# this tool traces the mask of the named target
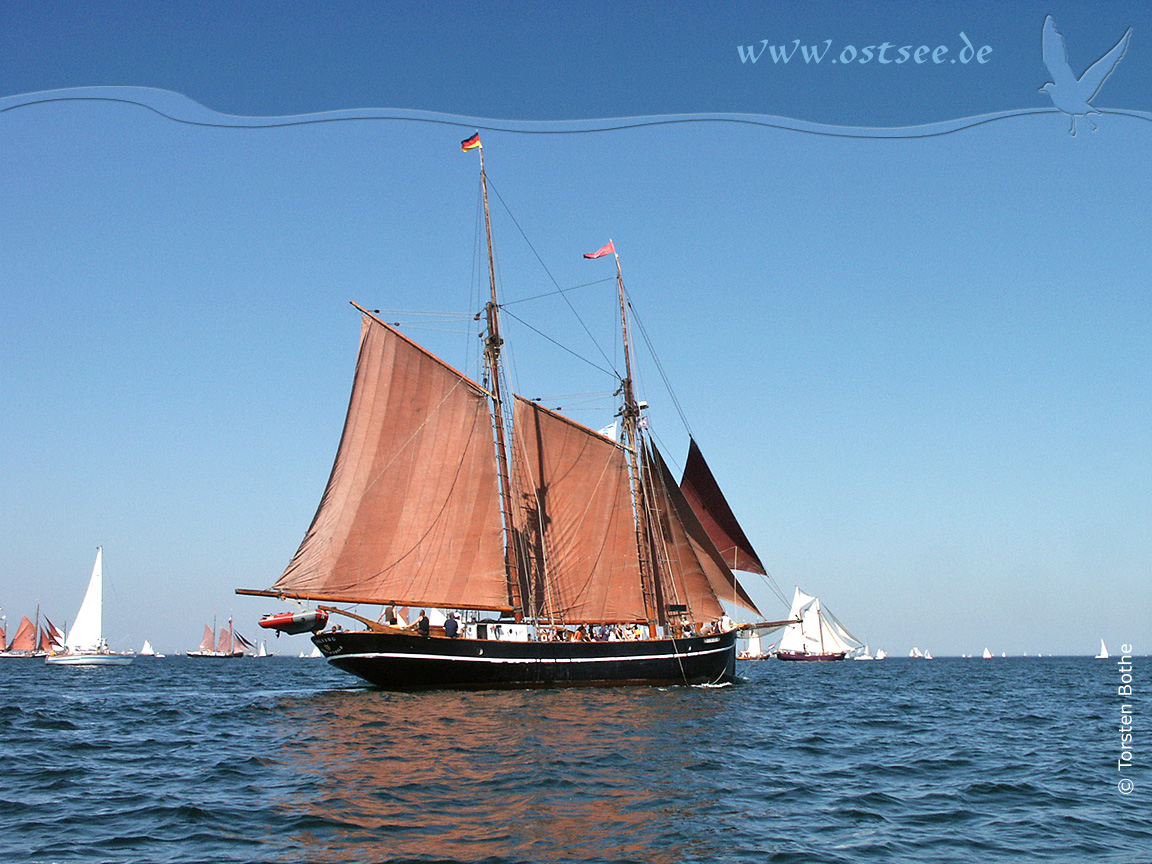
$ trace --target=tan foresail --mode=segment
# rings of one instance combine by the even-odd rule
[[[698,620],[716,618],[724,613],[717,597],[732,602],[760,615],[759,610],[740,584],[679,488],[660,453],[654,447],[645,452],[645,469],[650,481],[647,485],[650,490],[660,518],[661,533],[654,536],[664,545],[656,551],[671,567],[663,581],[681,593],[681,600],[666,598],[667,603],[687,603]]]
[[[521,514],[518,521],[523,543],[521,564],[528,576],[532,612],[573,622],[643,621],[645,615],[626,451],[614,442],[585,427],[517,396],[514,405],[514,462]]]
[[[505,607],[509,602],[492,426],[485,390],[378,319],[366,314],[363,318],[358,361],[344,430],[330,478],[315,517],[295,556],[272,590],[317,597],[350,596],[386,604],[400,597],[434,606]]]
[[[691,440],[680,489],[704,529],[730,568],[766,575],[766,570],[737,520],[695,441]]]

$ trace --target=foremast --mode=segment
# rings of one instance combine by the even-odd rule
[[[502,376],[500,357],[503,340],[500,334],[491,224],[487,184],[482,145],[478,133],[463,143],[462,147],[465,151],[476,148],[479,152],[490,296],[485,308],[486,331],[484,341],[484,351],[489,379],[490,406],[494,431],[497,464],[503,520],[505,569],[509,603],[517,620],[523,617],[524,603],[520,588],[518,559],[514,540],[513,503],[501,382]]]

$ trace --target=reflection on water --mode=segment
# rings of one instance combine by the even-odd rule
[[[722,693],[679,688],[672,690],[653,689],[394,694],[370,690],[327,692],[306,700],[285,700],[278,721],[296,727],[289,744],[277,756],[283,770],[295,779],[293,796],[281,803],[306,825],[295,837],[306,859],[317,861],[378,860],[411,856],[471,860],[611,859],[668,862],[684,859],[685,822],[702,821],[707,803],[691,774],[701,770],[701,759],[691,749],[692,728],[713,723],[727,701]],[[709,858],[709,833],[690,833],[693,858]]]
[[[1114,761],[1109,763],[1116,668],[1085,658],[819,664],[745,663],[748,684],[721,689],[694,688],[399,694],[349,687],[344,673],[310,661],[274,660],[208,664],[174,658],[76,675],[40,663],[0,662],[9,707],[0,714],[0,747],[6,791],[0,792],[0,835],[7,860],[75,864],[149,861],[157,864],[448,861],[486,862],[625,861],[689,864],[735,861],[853,864],[894,861],[971,862],[1067,861],[1118,864],[1148,860],[1152,829],[1140,783],[1127,799],[1116,790]]]

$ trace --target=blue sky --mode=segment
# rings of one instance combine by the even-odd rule
[[[473,364],[477,161],[458,141],[480,126],[493,189],[503,299],[512,301],[612,277],[612,264],[579,257],[614,238],[633,299],[689,423],[777,583],[819,594],[851,629],[887,651],[1089,653],[1099,640],[1150,644],[1152,500],[1147,233],[1152,187],[1149,80],[1152,13],[1118,4],[1082,14],[1074,5],[924,4],[912,12],[866,4],[735,4],[713,11],[624,3],[572,6],[437,4],[218,4],[193,11],[144,3],[33,5],[0,3],[0,230],[0,286],[6,305],[0,320],[0,499],[5,565],[0,600],[11,627],[37,604],[58,623],[78,609],[96,545],[105,546],[107,636],[124,648],[149,638],[161,651],[194,647],[204,621],[234,613],[249,634],[268,603],[232,596],[232,588],[269,586],[296,548],[322,492],[343,421],[359,324],[349,299],[373,308],[457,313],[458,318],[407,331],[462,368]],[[508,319],[513,384],[595,426],[611,420],[610,379]],[[1053,13],[1078,73],[1133,28],[1129,50],[1094,102],[1108,112],[1074,137],[1039,86],[1049,79],[1040,56],[1040,25]],[[741,64],[737,45],[833,42],[832,54],[871,44],[963,46],[958,33],[992,49],[985,65]],[[556,299],[518,303],[508,309],[594,361],[601,356]],[[678,464],[688,438],[650,360],[640,371],[659,441]],[[598,282],[569,295],[611,358],[611,282]],[[933,124],[996,113],[993,121],[923,138]],[[267,118],[319,113],[326,122],[270,126]],[[859,127],[915,127],[887,140]]]

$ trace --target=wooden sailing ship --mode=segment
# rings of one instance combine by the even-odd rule
[[[205,624],[202,640],[197,649],[185,653],[188,657],[197,658],[222,659],[232,659],[246,656],[248,649],[254,649],[255,645],[235,630],[232,621],[229,617],[228,626],[220,628],[218,635],[213,626]]]
[[[10,644],[6,642],[6,625],[0,618],[0,658],[38,658],[46,656],[63,645],[63,635],[50,620],[45,617],[45,626],[40,625],[40,611],[38,606],[35,623],[26,616],[23,616]]]
[[[489,687],[719,683],[735,677],[736,636],[719,598],[760,615],[732,568],[765,572],[693,441],[680,485],[645,432],[641,404],[634,393],[624,283],[613,243],[586,258],[615,255],[624,365],[619,377],[621,440],[606,436],[516,394],[509,400],[500,361],[502,343],[483,152],[475,135],[462,148],[479,149],[490,297],[484,308],[484,384],[465,376],[363,307],[359,351],[349,409],[333,469],[311,525],[286,570],[269,590],[237,589],[237,593],[319,602],[411,607],[463,611],[469,619],[453,639],[453,625],[405,627],[327,606],[319,609],[351,615],[363,629],[329,628],[311,638],[330,663],[384,688]]]
[[[808,595],[796,587],[789,617],[794,620],[785,629],[780,639],[775,656],[783,661],[813,661],[817,662],[842,661],[863,647],[828,610],[824,609],[819,598]]]

